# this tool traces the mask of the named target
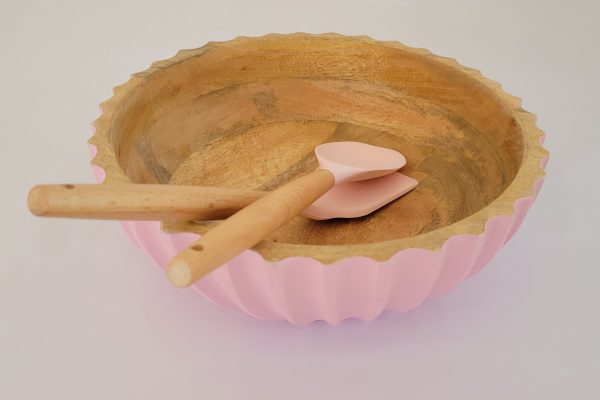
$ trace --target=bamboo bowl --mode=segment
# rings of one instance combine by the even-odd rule
[[[430,296],[439,296],[481,269],[517,230],[541,187],[548,153],[542,148],[543,133],[536,128],[534,116],[520,108],[520,100],[503,92],[499,85],[483,77],[478,71],[460,66],[456,61],[393,42],[381,42],[365,37],[295,34],[236,39],[178,52],[173,58],[155,63],[114,90],[114,96],[104,103],[90,142],[97,180],[112,183],[165,183],[269,190],[317,167],[313,147],[327,141],[354,140],[396,149],[405,155],[409,164],[401,171],[421,182],[415,190],[372,215],[353,220],[313,221],[300,217],[196,284],[194,289],[212,301],[265,320],[287,320],[298,325],[321,319],[333,324],[350,317],[372,320],[384,310],[403,312],[414,308]],[[217,222],[187,223],[123,222],[124,227],[134,241],[164,267],[170,258]]]

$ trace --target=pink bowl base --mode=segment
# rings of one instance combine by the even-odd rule
[[[490,218],[482,235],[456,235],[447,240],[439,252],[432,252],[422,249],[407,249],[399,252],[386,262],[380,262],[364,257],[350,257],[327,266],[311,258],[292,257],[276,262],[265,261],[256,251],[248,250],[206,277],[191,288],[213,302],[229,308],[237,309],[256,318],[271,321],[286,320],[294,324],[306,324],[320,319],[334,325],[347,318],[373,320],[385,310],[396,312],[406,312],[416,307],[429,297],[436,297],[445,294],[466,278],[480,271],[515,233],[535,199],[543,183],[543,177],[535,182],[533,196],[519,199],[515,204],[513,214]],[[169,260],[199,236],[190,233],[168,234],[161,231],[160,222],[123,221],[122,226],[133,241],[154,259],[163,270]],[[102,182],[106,173],[100,168],[93,166],[97,181]],[[97,151],[93,146],[89,146],[93,157]]]

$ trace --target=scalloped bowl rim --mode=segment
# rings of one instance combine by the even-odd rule
[[[501,194],[491,202],[473,214],[452,224],[419,235],[380,242],[346,245],[316,245],[283,243],[263,241],[254,248],[246,251],[259,255],[264,261],[274,264],[291,259],[306,259],[319,261],[325,265],[334,265],[349,258],[368,258],[383,264],[389,261],[400,252],[418,249],[438,254],[452,238],[481,236],[487,229],[488,224],[494,219],[505,216],[515,217],[515,206],[519,201],[535,197],[545,176],[544,170],[549,154],[543,147],[544,133],[535,125],[536,117],[522,108],[520,99],[503,91],[501,85],[485,77],[477,70],[462,66],[454,59],[435,55],[425,49],[412,48],[395,41],[379,41],[367,36],[348,36],[331,33],[317,34],[296,33],[292,34],[272,34],[254,37],[240,36],[228,41],[218,42],[210,42],[196,49],[180,50],[171,58],[155,62],[145,71],[133,74],[128,82],[113,88],[113,96],[100,105],[101,113],[92,126],[94,133],[88,141],[94,148],[91,163],[102,170],[105,178],[101,181],[115,183],[132,183],[117,163],[114,149],[108,146],[101,146],[100,136],[109,137],[112,118],[115,110],[130,90],[134,89],[141,81],[158,71],[203,53],[206,48],[239,41],[295,36],[328,36],[366,41],[380,45],[393,47],[412,52],[435,60],[457,69],[483,84],[511,110],[516,121],[520,126],[524,142],[522,161],[518,171],[513,180]],[[271,246],[283,247],[288,256],[272,258],[264,256],[260,251]],[[322,256],[304,256],[317,247]],[[343,247],[345,251],[341,255],[337,250]]]

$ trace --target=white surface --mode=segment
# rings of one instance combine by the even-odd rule
[[[4,1],[0,4],[1,168],[3,176],[0,283],[0,399],[84,399],[273,398],[300,399],[319,398],[596,399],[600,394],[598,299],[599,151],[599,9],[596,2],[520,1],[485,2],[349,1],[294,2],[268,1],[176,1],[28,2]],[[552,155],[544,188],[520,231],[485,270],[442,299],[427,302],[409,315],[385,315],[373,323],[347,321],[335,329],[319,323],[301,328],[284,323],[265,323],[213,305],[189,291],[173,289],[159,270],[127,239],[116,223],[37,219],[27,214],[25,200],[29,186],[39,182],[91,182],[86,144],[90,123],[97,115],[97,104],[111,95],[110,88],[126,80],[130,73],[145,69],[151,61],[169,57],[181,48],[197,47],[210,40],[226,40],[234,36],[296,31],[368,34],[379,39],[394,39],[452,57],[502,83],[508,92],[524,98],[524,107],[537,114]]]

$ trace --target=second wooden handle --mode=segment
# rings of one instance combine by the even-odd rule
[[[243,251],[252,247],[297,215],[333,187],[335,180],[333,174],[327,170],[318,170],[301,177],[279,188],[233,215],[218,225],[172,259],[167,268],[169,280],[176,286],[185,287],[190,285],[228,261]]]
[[[250,191],[213,187],[155,184],[66,184],[62,185],[37,185],[29,192],[28,203],[30,211],[37,216],[100,219],[148,220],[186,221],[216,219],[224,218],[229,216],[263,196],[264,192]]]

